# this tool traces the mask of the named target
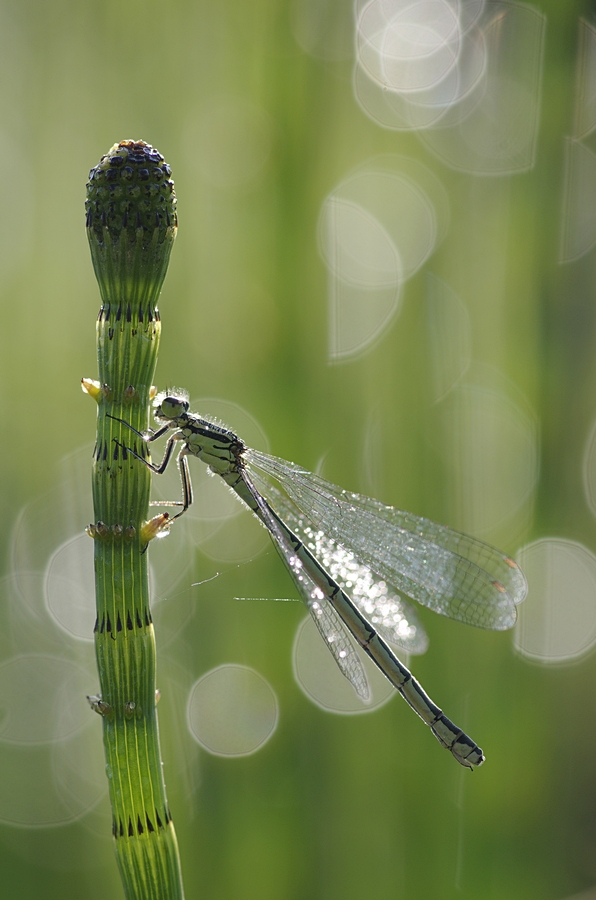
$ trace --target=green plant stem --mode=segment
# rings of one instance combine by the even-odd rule
[[[87,225],[93,261],[103,298],[97,325],[99,382],[84,381],[84,387],[98,402],[97,437],[93,469],[94,523],[88,530],[94,539],[97,612],[95,644],[101,694],[92,703],[102,717],[106,767],[113,818],[112,829],[120,873],[128,900],[183,900],[183,891],[178,850],[163,778],[156,707],[156,648],[149,601],[147,545],[164,524],[164,515],[148,521],[151,472],[122,447],[128,445],[144,453],[144,447],[132,431],[112,417],[123,420],[140,432],[147,431],[149,405],[161,330],[157,302],[175,232],[175,210],[170,217],[173,189],[162,191],[164,176],[142,158],[152,151],[155,165],[162,167],[151,148],[137,141],[115,146],[94,171],[90,182]],[[157,199],[157,210],[136,212],[135,202]],[[132,189],[146,184],[160,187],[155,197]],[[122,147],[134,147],[127,155],[120,152]],[[125,173],[121,156],[133,173]]]

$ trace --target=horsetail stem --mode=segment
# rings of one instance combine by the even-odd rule
[[[98,403],[97,434],[93,465],[93,493],[95,521],[87,530],[95,544],[96,604],[95,646],[101,694],[89,699],[93,709],[102,716],[104,747],[113,820],[112,829],[118,863],[127,900],[182,900],[183,892],[178,850],[163,779],[156,710],[155,643],[149,600],[146,545],[168,524],[166,514],[148,520],[151,473],[122,446],[131,442],[131,431],[115,420],[123,419],[140,433],[149,427],[148,412],[161,328],[157,303],[176,233],[176,200],[169,166],[155,149],[141,141],[124,141],[113,146],[90,173],[87,189],[86,222],[92,259],[103,303],[97,320],[98,382],[83,378],[83,387]],[[132,444],[140,454],[146,453],[144,442]]]

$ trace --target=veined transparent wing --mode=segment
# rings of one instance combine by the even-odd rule
[[[294,464],[258,451],[247,449],[244,454],[246,462],[265,498],[272,486],[268,479],[274,479],[313,525],[397,589],[428,608],[459,621],[488,629],[503,630],[512,627],[516,619],[516,606],[526,595],[527,585],[522,572],[514,561],[489,545],[431,521],[383,504],[373,499],[344,490]]]
[[[428,649],[428,638],[412,605],[395,592],[385,581],[357,559],[354,553],[347,550],[323,532],[315,528],[307,517],[286,494],[282,493],[270,480],[264,480],[256,469],[251,469],[251,474],[260,490],[274,509],[306,546],[339,586],[346,591],[361,613],[366,617],[385,640],[411,654],[422,654]]]
[[[311,615],[318,630],[344,676],[350,681],[359,697],[365,702],[370,701],[371,697],[366,675],[350,633],[320,587],[315,582],[304,568],[288,538],[261,499],[259,506],[263,520],[279,553]],[[252,487],[251,480],[247,477],[246,482]],[[255,498],[258,502],[258,490],[255,490]]]

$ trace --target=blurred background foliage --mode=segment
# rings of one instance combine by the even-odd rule
[[[429,693],[484,749],[488,762],[473,776],[460,769],[398,698],[368,715],[336,716],[311,703],[292,673],[292,646],[304,609],[298,604],[239,603],[234,597],[295,597],[279,561],[244,517],[195,519],[154,548],[162,748],[188,897],[347,900],[364,896],[550,899],[596,896],[593,643],[596,639],[596,465],[594,457],[596,166],[591,141],[596,119],[596,23],[590,2],[538,0],[531,5],[490,2],[351,3],[347,0],[103,1],[0,2],[0,145],[5,162],[0,209],[1,377],[0,532],[4,549],[0,646],[0,868],[6,897],[121,897],[110,840],[102,770],[100,728],[82,699],[96,690],[91,642],[92,571],[75,540],[88,521],[94,408],[78,387],[81,376],[95,377],[94,319],[100,304],[85,237],[83,203],[88,170],[116,140],[143,139],[158,147],[172,167],[179,203],[179,233],[160,304],[163,326],[158,385],[182,385],[241,432],[241,420],[258,422],[272,452],[322,472],[330,480],[482,537],[526,561],[531,591],[515,635],[483,633],[421,612],[431,640],[429,653],[410,662]],[[269,741],[254,755],[227,758],[202,751],[186,726],[189,691],[199,676],[226,662],[251,667],[267,681],[277,698],[279,721]]]

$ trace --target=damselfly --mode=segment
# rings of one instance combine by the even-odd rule
[[[434,704],[407,668],[400,662],[386,640],[412,650],[420,632],[412,606],[398,597],[391,624],[383,623],[383,604],[389,587],[452,619],[488,629],[503,630],[514,626],[517,604],[526,596],[526,580],[515,561],[489,545],[451,529],[340,488],[294,464],[247,447],[237,435],[221,425],[190,412],[187,396],[169,391],[156,396],[153,413],[161,428],[138,436],[148,444],[170,432],[162,462],[154,465],[135,450],[120,443],[124,462],[130,453],[159,475],[165,472],[177,442],[183,444],[177,458],[184,498],[155,505],[182,507],[170,522],[182,515],[193,502],[188,456],[196,456],[225,481],[267,529],[319,631],[343,673],[363,700],[369,700],[367,678],[350,634],[461,765],[472,768],[485,761],[481,749]]]

